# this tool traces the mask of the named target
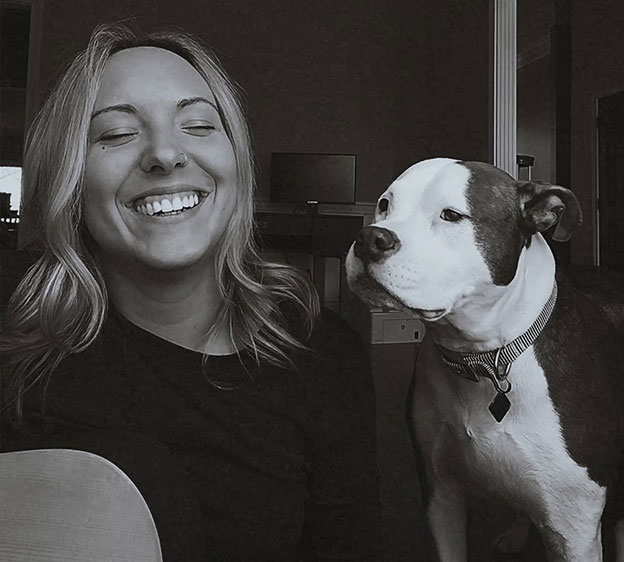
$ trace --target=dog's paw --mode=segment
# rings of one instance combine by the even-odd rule
[[[517,514],[511,526],[503,533],[496,538],[494,544],[496,549],[503,554],[515,554],[519,553],[526,542],[529,534],[531,523],[530,519],[525,514]]]

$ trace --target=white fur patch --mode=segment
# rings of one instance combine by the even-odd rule
[[[412,309],[443,309],[449,311],[469,297],[475,286],[490,278],[490,273],[475,243],[473,228],[468,218],[453,222],[443,220],[440,214],[447,208],[468,216],[469,209],[465,193],[470,174],[467,168],[450,159],[433,159],[416,164],[401,175],[380,198],[388,198],[389,204],[387,213],[377,213],[374,225],[395,232],[401,243],[401,248],[397,253],[379,263],[371,263],[366,272],[351,248],[347,262],[347,272],[350,283],[357,286],[357,278],[362,275],[368,275],[405,306]]]
[[[433,472],[442,480],[458,476],[467,481],[468,486],[489,494],[528,514],[537,525],[563,537],[571,551],[581,552],[597,533],[606,496],[606,490],[590,479],[586,468],[578,465],[570,456],[564,443],[559,416],[549,396],[546,379],[531,347],[515,361],[509,376],[513,388],[509,395],[512,406],[500,425],[495,421],[487,408],[496,393],[488,379],[475,383],[452,373],[442,363],[431,343],[421,349],[412,413],[421,450],[429,459]]]

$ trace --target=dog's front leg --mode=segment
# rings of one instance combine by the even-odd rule
[[[428,504],[427,515],[439,558],[441,562],[465,562],[467,558],[466,499],[463,489],[458,482],[451,480],[436,482],[433,487],[433,492]]]

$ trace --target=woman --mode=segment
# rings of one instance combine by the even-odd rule
[[[85,52],[78,56],[39,114],[29,134],[24,167],[23,234],[27,245],[44,250],[11,297],[3,340],[5,411],[15,413],[14,430],[4,425],[4,450],[63,447],[87,450],[106,457],[127,473],[143,494],[154,516],[165,560],[378,560],[379,520],[376,482],[374,398],[370,373],[356,335],[334,316],[319,313],[317,299],[305,278],[290,268],[262,261],[253,244],[253,175],[247,128],[233,87],[215,60],[196,40],[182,33],[138,35],[121,26],[98,27]]]

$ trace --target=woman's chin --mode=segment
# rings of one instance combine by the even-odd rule
[[[197,268],[205,275],[207,271],[207,266],[212,266],[214,259],[214,251],[205,249],[196,249],[176,247],[161,247],[140,251],[135,251],[132,255],[128,255],[121,259],[117,257],[113,262],[117,261],[118,265],[114,267],[123,275],[124,271],[131,276],[135,270],[149,270],[156,276],[159,272],[166,273],[191,271]]]

